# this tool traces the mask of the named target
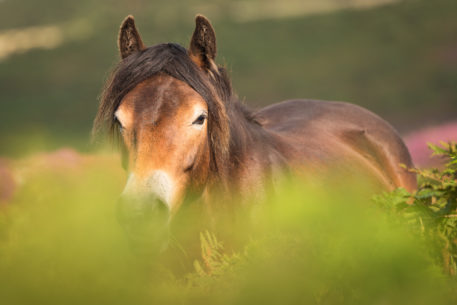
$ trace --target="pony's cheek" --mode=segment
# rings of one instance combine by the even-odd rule
[[[191,148],[184,152],[185,153],[184,158],[184,163],[183,161],[184,167],[184,172],[190,172],[192,171],[197,160],[198,151],[198,147],[191,147]]]
[[[205,149],[207,146],[205,143],[205,137],[201,136],[199,136],[194,138],[194,140],[185,147],[184,146],[183,153],[183,163],[181,163],[185,166],[183,167],[185,172],[191,172],[194,168],[195,164],[199,161],[204,153]]]

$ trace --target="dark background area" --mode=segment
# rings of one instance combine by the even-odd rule
[[[457,0],[404,0],[362,9],[356,4],[363,1],[323,1],[329,5],[320,9],[317,1],[210,1],[113,1],[0,0],[0,155],[17,156],[36,150],[47,150],[62,146],[72,146],[83,151],[90,150],[90,129],[98,104],[98,96],[111,69],[118,62],[117,39],[119,25],[126,15],[133,14],[146,45],[162,42],[178,42],[186,47],[194,27],[194,18],[197,13],[204,13],[212,22],[218,38],[218,63],[227,66],[231,72],[234,87],[241,99],[256,108],[290,98],[308,98],[347,101],[366,107],[388,120],[403,134],[424,127],[457,119]],[[30,26],[39,31],[50,26],[50,33],[41,39],[41,47],[31,48],[21,47],[40,35],[30,34]],[[18,50],[2,56],[2,50],[14,47]],[[29,36],[20,34],[29,31]]]

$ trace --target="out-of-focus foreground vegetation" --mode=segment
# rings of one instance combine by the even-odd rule
[[[2,0],[0,4],[0,34],[1,38],[0,63],[0,155],[29,152],[32,148],[53,149],[64,144],[87,150],[87,140],[93,117],[97,107],[97,98],[110,69],[118,60],[116,41],[119,24],[127,14],[134,14],[146,44],[174,41],[187,46],[194,27],[194,15],[202,12],[213,22],[218,38],[218,62],[227,65],[232,72],[234,86],[242,99],[255,106],[264,105],[290,98],[312,98],[349,101],[366,107],[381,115],[403,132],[428,124],[456,118],[457,96],[456,90],[457,76],[457,2],[453,0],[358,1],[352,0],[289,1],[267,0],[234,1],[220,0],[210,2],[201,0],[177,1],[112,0],[108,1]],[[379,2],[388,4],[364,9],[331,9],[353,3],[375,4]],[[31,135],[36,135],[34,143],[28,141]],[[38,46],[21,54],[30,45]],[[11,51],[7,57],[5,49]]]
[[[248,221],[225,221],[220,225],[231,233],[221,236],[213,226],[199,232],[191,228],[200,221],[200,214],[189,213],[174,225],[173,240],[166,252],[133,251],[116,219],[114,203],[122,183],[120,173],[107,166],[112,161],[91,163],[85,168],[71,171],[38,170],[28,178],[10,203],[0,211],[0,295],[3,304],[262,304],[455,304],[457,298],[455,274],[456,260],[457,153],[455,144],[435,151],[452,156],[447,167],[443,172],[432,171],[422,172],[420,191],[411,195],[402,190],[377,196],[374,201],[362,194],[363,184],[347,180],[343,183],[305,184],[299,179],[287,180],[277,193],[271,194],[246,214]],[[190,246],[200,239],[200,250],[196,252]]]

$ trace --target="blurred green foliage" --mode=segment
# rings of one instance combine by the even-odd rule
[[[442,266],[444,271],[452,275],[457,275],[457,143],[442,143],[442,146],[429,145],[434,155],[443,156],[449,159],[445,168],[441,170],[437,169],[417,170],[413,170],[418,174],[419,180],[419,188],[414,194],[410,194],[403,189],[398,189],[391,193],[387,193],[376,197],[374,200],[394,215],[400,216],[401,221],[409,223],[416,234],[435,246],[429,249],[433,252],[435,259],[439,261]]]
[[[218,62],[227,65],[232,72],[234,85],[242,100],[247,100],[250,105],[259,106],[290,98],[312,98],[349,101],[369,108],[387,119],[402,131],[448,119],[455,119],[456,111],[457,55],[455,38],[457,34],[457,2],[453,0],[407,0],[367,10],[342,10],[314,15],[240,21],[235,18],[227,0],[212,2],[192,0],[184,4],[180,1],[134,1],[112,0],[108,1],[4,0],[0,2],[0,30],[43,25],[55,25],[61,28],[65,37],[63,45],[51,50],[34,49],[26,53],[13,55],[0,62],[0,154],[24,153],[34,148],[50,149],[63,145],[71,145],[86,151],[92,120],[97,108],[97,98],[110,69],[118,60],[116,44],[118,26],[126,14],[133,13],[146,44],[172,41],[187,45],[193,29],[193,19],[196,13],[205,13],[213,22],[217,33],[219,50]],[[36,134],[34,144],[25,140]]]
[[[453,304],[457,301],[455,278],[446,276],[442,270],[447,268],[443,256],[442,232],[453,241],[454,237],[441,229],[449,227],[441,216],[455,213],[455,175],[451,186],[447,181],[450,167],[455,172],[455,159],[433,184],[425,176],[412,204],[406,204],[410,195],[401,190],[378,197],[374,205],[367,196],[365,185],[359,181],[340,181],[336,176],[333,183],[305,183],[300,179],[288,179],[273,193],[267,194],[265,201],[254,205],[252,210],[246,210],[247,221],[234,223],[227,214],[216,225],[202,224],[201,213],[188,213],[174,222],[173,242],[165,252],[152,251],[144,252],[133,250],[115,216],[115,201],[122,186],[122,178],[116,170],[102,162],[76,171],[51,171],[44,168],[28,176],[12,201],[0,211],[0,294],[2,304],[298,304]],[[438,216],[442,199],[453,203],[453,209]],[[435,201],[423,194],[431,187],[444,192],[433,194]],[[207,227],[199,232],[192,229],[196,224]],[[455,158],[455,145],[449,148]],[[242,235],[244,242],[235,242]]]

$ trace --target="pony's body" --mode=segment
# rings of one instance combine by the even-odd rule
[[[318,177],[333,175],[340,178],[345,177],[356,181],[369,183],[378,190],[391,190],[400,186],[412,191],[416,186],[416,178],[401,166],[412,167],[412,162],[407,149],[397,132],[385,121],[370,111],[349,103],[312,100],[290,100],[271,105],[252,113],[245,108],[231,114],[237,116],[238,125],[231,130],[238,142],[231,146],[229,154],[236,157],[230,168],[231,186],[235,191],[247,194],[261,190],[285,170],[292,170],[295,174]],[[240,116],[245,118],[240,124]]]
[[[311,169],[320,170],[331,167],[333,171],[337,172],[335,166],[351,175],[355,176],[364,172],[368,173],[386,189],[401,187],[411,190],[415,188],[416,182],[415,177],[406,171],[401,166],[413,167],[407,148],[395,130],[383,119],[365,109],[349,103],[308,100],[292,100],[269,106],[255,113],[255,117],[262,125],[265,130],[277,139],[279,150],[289,164],[302,165],[301,168],[311,167]]]
[[[216,53],[215,35],[209,21],[199,15],[196,20],[197,25],[189,49],[171,43],[145,47],[136,28],[132,17],[128,17],[121,26],[119,46],[123,58],[106,87],[93,129],[98,132],[106,127],[115,133],[119,127],[130,175],[120,204],[127,220],[144,216],[147,212],[164,206],[173,216],[187,198],[210,198],[212,209],[217,209],[218,202],[210,195],[219,192],[249,194],[263,193],[268,185],[283,173],[292,171],[309,176],[328,174],[343,178],[361,177],[388,191],[399,186],[411,190],[416,186],[415,176],[399,165],[412,166],[408,150],[397,133],[388,123],[369,111],[351,104],[308,100],[292,100],[269,106],[256,112],[250,110],[240,102],[232,91],[230,80],[224,68],[217,66],[214,61]]]

